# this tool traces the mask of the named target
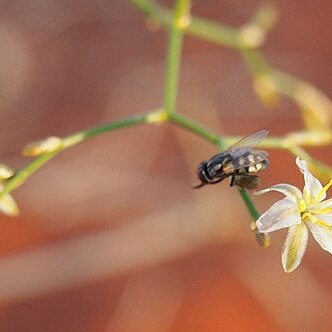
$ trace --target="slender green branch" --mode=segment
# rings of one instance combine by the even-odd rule
[[[161,6],[157,5],[152,0],[130,0],[133,4],[169,28],[169,38],[164,91],[164,108],[147,113],[119,120],[93,128],[62,138],[58,138],[59,144],[56,148],[44,151],[7,181],[0,195],[0,199],[21,185],[34,173],[41,167],[60,152],[92,137],[116,130],[140,124],[162,123],[167,121],[217,145],[222,150],[237,141],[241,137],[221,137],[204,127],[198,122],[176,112],[176,101],[177,97],[181,55],[184,31],[206,40],[239,49],[244,59],[254,75],[268,74],[273,77],[278,91],[296,100],[306,110],[309,123],[315,114],[310,108],[313,100],[301,104],[299,96],[299,85],[302,93],[311,92],[315,101],[320,100],[322,109],[331,106],[329,101],[312,87],[293,77],[272,69],[267,63],[262,53],[256,49],[251,49],[263,41],[265,32],[270,30],[275,20],[275,11],[274,6],[262,7],[253,20],[240,29],[234,29],[205,20],[196,18],[191,20],[189,12],[190,8],[190,0],[177,0],[173,16],[171,11]],[[305,144],[313,146],[332,143],[332,134],[328,127],[323,130],[310,131],[291,134],[285,137],[268,137],[259,145],[265,147],[286,149],[294,154],[306,157],[310,161],[312,166],[328,175],[332,174],[331,168],[317,162],[306,153],[300,146]],[[239,188],[239,192],[253,220],[257,220],[260,216],[249,194],[243,189]],[[254,226],[257,241],[264,246],[268,245],[268,235],[259,232]],[[325,120],[316,114],[320,126]]]
[[[166,73],[164,91],[164,107],[165,111],[169,114],[174,112],[176,107],[176,101],[178,89],[179,74],[181,57],[183,38],[183,31],[185,27],[189,24],[190,20],[190,0],[178,0],[175,7],[174,14],[170,27],[167,58]]]
[[[238,188],[238,190],[249,212],[253,220],[257,220],[260,216],[260,214],[258,210],[256,208],[250,196],[246,190],[242,188]]]
[[[266,60],[264,55],[258,48],[263,42],[267,33],[274,26],[277,16],[277,11],[274,4],[271,2],[262,5],[252,19],[245,25],[237,29],[221,25],[211,21],[193,17],[185,32],[193,36],[204,40],[233,48],[239,50],[245,62],[253,74],[254,82],[258,95],[264,104],[272,106],[277,103],[279,94],[291,99],[299,107],[305,126],[311,130],[329,129],[330,123],[330,119],[329,115],[332,110],[332,102],[324,93],[310,84],[300,79],[271,67]],[[172,22],[171,12],[164,7],[158,5],[150,0],[130,0],[134,5],[155,20],[159,21],[163,25],[167,27],[171,26]]]
[[[156,114],[159,114],[160,110],[158,110],[147,113],[142,114],[131,117],[118,120],[93,128],[71,135],[64,138],[63,139],[62,149],[68,148],[81,142],[89,138],[108,132],[124,128],[131,126],[148,122],[148,118]]]
[[[190,24],[186,27],[185,31],[192,36],[200,38],[210,42],[216,43],[233,48],[239,49],[257,47],[257,43],[252,41],[247,38],[243,31],[223,25],[219,23],[215,23],[208,20],[195,17],[191,20]],[[146,15],[159,22],[165,27],[169,27],[172,23],[172,12],[168,9],[155,3],[154,1],[148,0],[129,0],[132,4],[142,11]],[[265,21],[261,32],[264,34],[264,30],[265,26],[271,29]],[[260,38],[260,43],[264,40],[263,34]],[[271,11],[271,5],[267,10]]]
[[[226,147],[223,138],[212,132],[212,131],[205,128],[199,123],[185,116],[178,113],[173,113],[169,115],[169,121],[174,124],[187,130],[211,142],[212,143],[218,145],[223,151]]]
[[[0,200],[5,195],[9,193],[24,183],[30,176],[51,159],[60,152],[85,140],[104,133],[120,129],[139,124],[157,122],[158,119],[162,119],[162,113],[158,108],[158,110],[140,115],[135,116],[119,120],[100,126],[77,133],[66,137],[62,139],[62,145],[57,149],[53,151],[45,153],[37,157],[30,163],[20,170],[10,179],[6,183],[0,195]]]
[[[256,208],[250,196],[246,190],[242,188],[238,188],[238,190],[253,220],[254,220],[252,224],[252,231],[254,232],[257,243],[263,247],[268,247],[270,244],[270,238],[268,233],[260,233],[258,229],[255,222],[260,216],[259,212]]]
[[[41,167],[49,160],[55,156],[58,152],[59,151],[55,151],[48,153],[40,156],[35,159],[19,171],[10,179],[6,182],[6,184],[0,194],[0,199],[4,197],[4,196],[20,186],[21,185],[34,173]]]

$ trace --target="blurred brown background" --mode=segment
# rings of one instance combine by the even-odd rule
[[[126,129],[98,137],[57,156],[14,193],[22,212],[18,219],[0,216],[0,331],[271,331],[330,330],[332,299],[332,257],[311,240],[302,266],[290,275],[282,271],[280,254],[285,232],[273,233],[271,246],[267,249],[258,247],[249,229],[250,218],[237,192],[226,183],[193,191],[190,186],[197,183],[195,172],[198,163],[217,152],[215,147],[199,138],[167,124]],[[0,148],[1,162],[20,168],[28,161],[19,155],[22,147],[29,142],[52,135],[63,136],[91,127],[159,107],[162,101],[166,39],[164,29],[152,32],[145,29],[143,16],[124,0],[30,0],[0,1]],[[302,127],[295,105],[285,100],[273,111],[263,109],[252,91],[250,75],[236,52],[189,37],[185,37],[179,96],[179,111],[189,115],[215,131],[227,134],[245,135],[264,128],[276,136]],[[272,65],[311,82],[332,97],[332,60],[331,25],[332,5],[330,1],[278,1],[281,20],[264,45],[264,52]],[[260,2],[235,0],[211,1],[195,0],[193,14],[238,27],[248,20]],[[280,151],[270,151],[271,167],[261,176],[264,187],[283,181],[303,186],[292,156]],[[262,212],[279,196],[271,194],[255,199]],[[310,151],[324,161],[331,161],[331,147]]]

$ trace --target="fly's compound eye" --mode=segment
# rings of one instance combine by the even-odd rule
[[[198,166],[197,171],[197,175],[201,182],[205,184],[209,183],[211,180],[209,176],[208,175],[207,170],[207,166],[206,162],[203,162]]]
[[[262,170],[266,169],[269,165],[269,163],[268,159],[266,159],[262,161],[261,164],[261,170]]]

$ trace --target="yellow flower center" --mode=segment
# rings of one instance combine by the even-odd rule
[[[316,197],[312,200],[311,199],[309,190],[306,188],[303,193],[304,198],[299,200],[298,204],[301,216],[302,221],[310,222],[315,223],[320,222],[316,216],[313,214],[319,214],[330,213],[332,210],[331,208],[327,207],[323,209],[319,210],[314,208],[315,205],[319,203],[322,199],[322,198],[327,191],[332,185],[332,179],[331,179],[328,184],[325,185],[320,191]]]
[[[299,202],[299,208],[301,213],[305,212],[307,208],[307,205],[305,200],[301,199]]]
[[[313,223],[316,223],[318,221],[317,217],[310,213],[310,212],[306,212],[302,214],[301,217],[303,221],[309,221]]]

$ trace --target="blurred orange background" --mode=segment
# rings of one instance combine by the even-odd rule
[[[332,299],[332,257],[311,240],[303,264],[293,274],[285,274],[281,268],[280,255],[285,232],[273,233],[271,246],[266,249],[259,247],[249,229],[250,217],[237,192],[225,182],[195,191],[190,187],[197,183],[195,173],[198,163],[216,153],[216,147],[181,129],[166,124],[158,126],[140,126],[103,135],[60,154],[35,174],[14,193],[22,211],[19,218],[0,217],[0,331],[301,331],[330,331]],[[30,0],[0,1],[0,161],[20,169],[28,161],[19,154],[26,143],[52,135],[63,136],[104,123],[157,108],[162,102],[167,37],[164,30],[147,31],[142,14],[123,0]],[[298,111],[291,102],[283,100],[275,110],[266,110],[259,103],[253,91],[250,74],[235,51],[185,36],[179,95],[178,110],[198,120],[216,132],[233,135],[246,135],[265,128],[274,136],[303,128]],[[263,48],[268,61],[276,67],[313,83],[332,97],[331,1],[282,1],[277,2],[281,18]],[[247,21],[258,7],[259,1],[225,0],[197,1],[193,5],[193,14],[237,27]],[[270,150],[270,168],[261,176],[263,188],[282,181],[302,187],[302,178],[295,165],[295,158],[283,151]],[[279,196],[271,194],[254,199],[261,211],[269,207]],[[331,147],[309,151],[327,163],[331,160]]]

